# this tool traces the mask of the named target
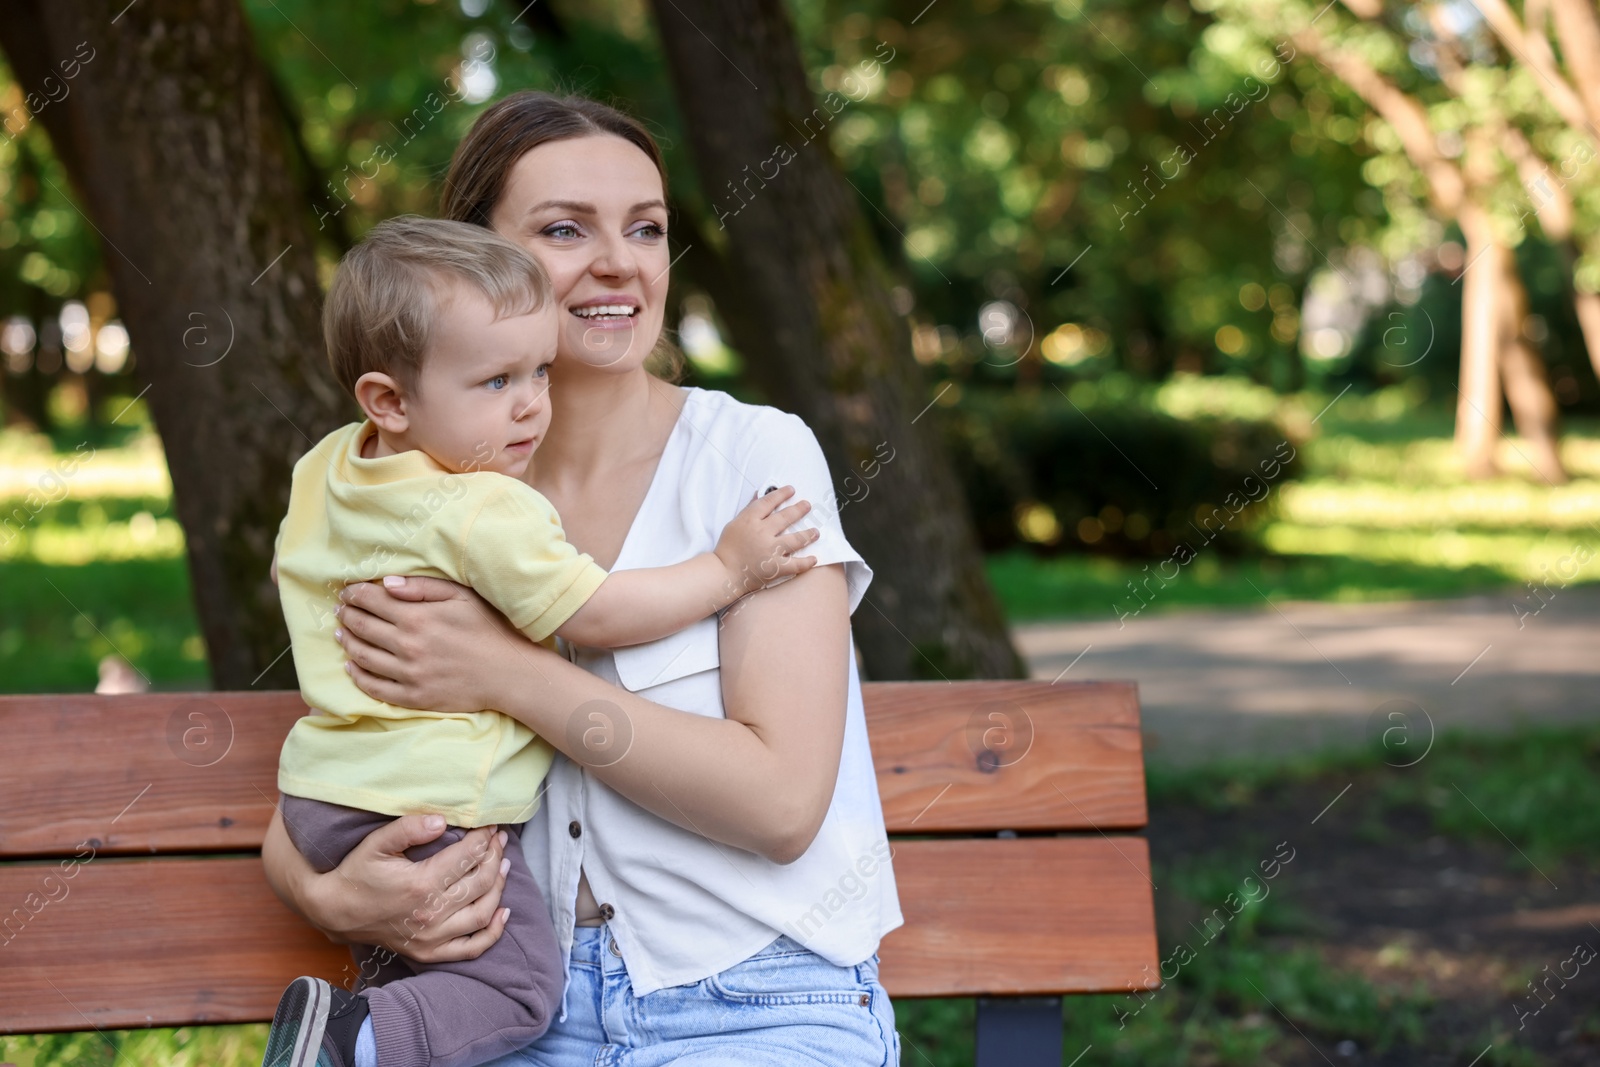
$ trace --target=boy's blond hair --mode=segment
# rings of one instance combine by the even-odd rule
[[[352,394],[359,377],[370,372],[387,373],[407,386],[414,384],[440,303],[449,298],[449,283],[465,283],[486,298],[500,317],[528,314],[543,308],[552,298],[550,282],[542,267],[527,251],[488,228],[466,223],[403,215],[380,223],[341,260],[324,306],[323,329],[331,367],[339,383]]]

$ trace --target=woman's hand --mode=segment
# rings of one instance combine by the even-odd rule
[[[397,706],[447,713],[475,712],[500,706],[494,683],[504,675],[507,655],[529,658],[553,654],[525,638],[471,589],[442,579],[386,577],[382,583],[354,583],[341,591],[341,604],[335,613],[340,623],[335,633],[348,658],[347,669],[358,687],[371,697]]]
[[[423,861],[412,861],[403,854],[409,847],[435,840],[446,827],[442,816],[405,816],[374,831],[331,872],[318,875],[291,844],[276,811],[262,847],[268,881],[281,899],[337,942],[378,945],[418,962],[431,963],[474,959],[500,938],[509,914],[499,904],[510,860],[503,857],[504,834],[493,827],[472,830],[462,839]]]

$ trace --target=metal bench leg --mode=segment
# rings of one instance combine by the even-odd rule
[[[1063,1051],[1062,1001],[1060,997],[978,997],[976,1012],[976,1046],[975,1067],[1060,1067]]]

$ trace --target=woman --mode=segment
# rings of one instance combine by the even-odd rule
[[[395,578],[345,589],[338,634],[355,681],[372,696],[404,706],[455,713],[495,707],[522,720],[561,751],[522,843],[569,960],[564,1009],[545,1037],[500,1064],[625,1064],[898,1064],[892,1007],[877,977],[877,942],[901,920],[865,728],[848,624],[872,574],[841,534],[826,464],[812,434],[797,417],[655,378],[644,365],[661,338],[669,261],[664,175],[658,147],[639,123],[596,102],[522,92],[485,111],[458,150],[445,184],[444,214],[493,228],[528,248],[546,268],[565,316],[551,383],[554,418],[527,478],[556,505],[569,539],[607,569],[665,565],[711,547],[724,523],[757,493],[789,484],[814,505],[816,567],[662,641],[608,653],[574,649],[569,660],[527,641],[469,590],[440,580]],[[499,905],[502,837],[484,829],[423,862],[409,862],[405,849],[437,838],[443,823],[414,815],[375,832],[332,873],[315,875],[273,819],[262,854],[276,893],[335,939],[377,944],[420,961],[472,958],[500,936],[508,915]]]

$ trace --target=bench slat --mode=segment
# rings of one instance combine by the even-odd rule
[[[284,735],[304,709],[296,693],[276,693],[0,696],[0,737],[6,738],[7,770],[0,783],[0,859],[71,855],[87,840],[101,855],[257,849],[276,800],[276,762]],[[887,824],[892,833],[997,830],[1136,829],[1146,824],[1146,813],[1136,691],[1130,683],[989,682],[866,684],[864,690],[869,732]]]
[[[1099,835],[1093,837],[895,841],[894,867],[906,924],[883,940],[881,976],[892,996],[1020,995],[1119,992],[1151,986],[1159,968],[1147,845],[1143,837]]]
[[[863,687],[869,735],[886,822],[891,833],[931,833],[956,831],[1140,829],[1148,823],[1136,685],[1126,682],[1064,683],[987,681],[976,683],[870,683]]]
[[[348,979],[349,958],[280,905],[267,887],[257,857],[94,859],[75,868],[71,880],[61,880],[57,863],[0,866],[0,903],[23,911],[0,916],[0,982],[0,1032],[39,1032],[267,1020],[286,981],[303,972]],[[888,935],[882,949],[882,977],[892,996],[1100,992],[1146,984],[1141,967],[1156,971],[1156,946],[1145,842],[1140,837],[917,840],[896,843],[894,860],[907,926]]]

